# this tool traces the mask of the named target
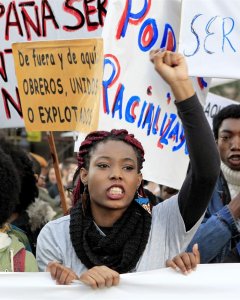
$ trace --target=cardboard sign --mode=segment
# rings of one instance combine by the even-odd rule
[[[20,96],[21,98],[22,110],[26,128],[29,131],[63,131],[76,130],[84,132],[88,132],[97,129],[99,112],[99,101],[101,88],[103,68],[103,43],[102,39],[84,39],[80,40],[48,41],[41,42],[21,43],[13,44],[13,52]]]
[[[227,2],[224,0],[213,0],[209,1],[203,0],[196,1],[188,0],[182,0],[181,24],[179,46],[179,51],[184,54],[188,61],[190,75],[195,76],[217,77],[224,78],[240,78],[240,17],[239,13],[240,9],[240,0],[230,0]]]

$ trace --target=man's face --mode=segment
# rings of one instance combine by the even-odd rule
[[[231,169],[236,171],[240,171],[240,119],[236,119],[230,118],[229,119],[225,119],[222,123],[219,129],[217,143],[221,159],[225,165],[226,165]]]

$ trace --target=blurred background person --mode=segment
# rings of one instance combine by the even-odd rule
[[[33,168],[33,162],[27,153],[19,147],[9,143],[3,139],[0,140],[0,145],[5,153],[9,155],[12,159],[16,168],[20,182],[20,186],[19,201],[14,210],[9,220],[10,223],[24,231],[28,237],[33,254],[35,255],[37,237],[41,229],[48,221],[52,220],[55,215],[55,213],[50,205],[46,202],[38,198],[39,190],[37,185],[38,177]]]
[[[37,263],[34,256],[31,252],[27,251],[24,245],[19,238],[20,234],[22,238],[23,234],[19,231],[17,235],[13,233],[17,231],[12,228],[8,222],[12,215],[16,210],[19,203],[19,195],[21,192],[21,184],[18,172],[13,162],[12,158],[8,155],[0,148],[0,220],[0,272],[34,272],[38,271]],[[23,238],[26,240],[26,237]]]

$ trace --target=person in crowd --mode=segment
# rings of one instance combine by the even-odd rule
[[[75,172],[77,168],[77,159],[73,157],[68,157],[62,162],[61,166],[61,170],[62,182],[65,192],[65,198],[67,210],[71,209],[72,203],[72,192],[71,194],[73,183],[73,177]],[[49,194],[53,196],[54,198],[55,203],[58,208],[57,217],[63,216],[63,211],[61,205],[61,201],[60,196],[58,191],[57,182],[56,184],[49,188]]]
[[[74,174],[77,168],[77,162],[76,158],[72,157],[67,157],[69,158],[64,159],[61,165],[61,171],[62,183],[64,187],[68,187],[73,179]],[[58,201],[58,202],[60,206],[60,200],[59,193],[57,185],[57,183],[54,184],[53,184],[48,188],[49,194],[50,196]]]
[[[55,170],[53,164],[51,163],[48,167],[48,169],[46,177],[46,184],[45,186],[48,191],[53,185],[57,184],[57,180]]]
[[[41,175],[45,173],[43,173],[43,169],[47,168],[45,166],[43,167],[41,163],[41,159],[40,161],[38,157],[42,157],[41,156],[37,156],[34,154],[30,152],[29,155],[30,160],[32,161],[34,174],[36,178],[36,183],[38,190],[38,202],[40,208],[40,206],[42,206],[42,210],[45,215],[48,216],[49,220],[56,216],[56,215],[59,210],[58,204],[56,204],[56,201],[52,198],[50,196],[46,188],[45,187],[45,176]],[[49,204],[51,208],[48,207]],[[44,209],[43,205],[44,206],[46,207]],[[39,221],[41,220],[39,217]],[[43,200],[41,201],[39,201],[39,200]]]
[[[221,159],[221,171],[203,221],[187,250],[189,251],[194,243],[198,243],[201,254],[201,263],[220,263],[224,261],[225,256],[231,255],[230,252],[234,247],[234,251],[240,251],[240,105],[234,104],[223,108],[213,117],[213,131],[220,155]]]
[[[178,190],[174,188],[168,187],[170,186],[163,185],[159,185],[160,189],[160,198],[163,200],[165,200],[178,193]]]
[[[46,177],[48,170],[48,163],[44,157],[38,154],[31,152],[29,153],[30,159],[37,161],[40,166],[40,174],[38,174],[37,182],[37,186],[40,188],[45,188],[46,186]]]
[[[150,192],[156,196],[160,197],[160,188],[159,184],[155,183],[156,182],[149,181],[144,179],[144,184],[143,182],[144,188],[145,189],[146,189],[150,191]]]
[[[17,235],[13,233],[17,231],[15,229],[13,230],[8,222],[18,203],[19,199],[19,195],[21,191],[21,185],[19,175],[13,162],[12,158],[8,155],[0,148],[0,219],[0,272],[34,272],[38,271],[37,263],[33,254],[27,250],[19,237],[20,231]],[[21,237],[23,234],[21,231]]]
[[[39,269],[44,272],[47,267],[53,277],[59,284],[67,284],[76,278],[94,288],[110,287],[119,283],[119,274],[130,272],[137,272],[151,270],[165,267],[166,260],[174,257],[186,249],[202,220],[203,215],[210,199],[220,171],[220,159],[212,133],[188,75],[186,62],[181,54],[169,52],[152,51],[150,55],[156,70],[170,86],[175,97],[179,116],[183,124],[192,167],[185,180],[178,194],[152,208],[152,215],[145,210],[134,199],[143,195],[143,183],[141,171],[144,158],[144,151],[140,142],[125,130],[98,131],[90,133],[81,144],[78,155],[78,169],[79,179],[74,192],[74,205],[69,215],[50,222],[42,229],[38,237],[37,246],[37,258]]]
[[[38,196],[37,178],[38,174],[36,174],[33,168],[33,159],[34,158],[30,159],[29,154],[19,147],[10,143],[3,139],[0,142],[0,144],[5,153],[11,156],[17,170],[19,178],[20,178],[21,188],[19,196],[19,202],[11,216],[10,220],[11,226],[14,226],[22,230],[27,236],[29,240],[31,249],[34,255],[36,251],[36,245],[37,237],[41,229],[47,222],[53,218],[55,214],[53,210],[49,204],[39,199]],[[35,163],[36,170],[38,169],[36,166],[36,160]]]

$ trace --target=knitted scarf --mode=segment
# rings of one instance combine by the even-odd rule
[[[151,224],[151,215],[134,200],[120,219],[114,224],[109,234],[104,236],[100,233],[93,220],[91,213],[90,205],[88,204],[85,214],[83,214],[81,201],[79,201],[77,205],[71,210],[70,217],[70,235],[73,246],[78,257],[85,266],[89,269],[95,266],[104,265],[120,273],[126,273],[134,269],[146,246],[148,240]]]
[[[221,163],[221,168],[225,178],[228,184],[229,189],[231,196],[232,200],[240,191],[240,171],[236,171],[232,170],[228,167],[222,162]]]

